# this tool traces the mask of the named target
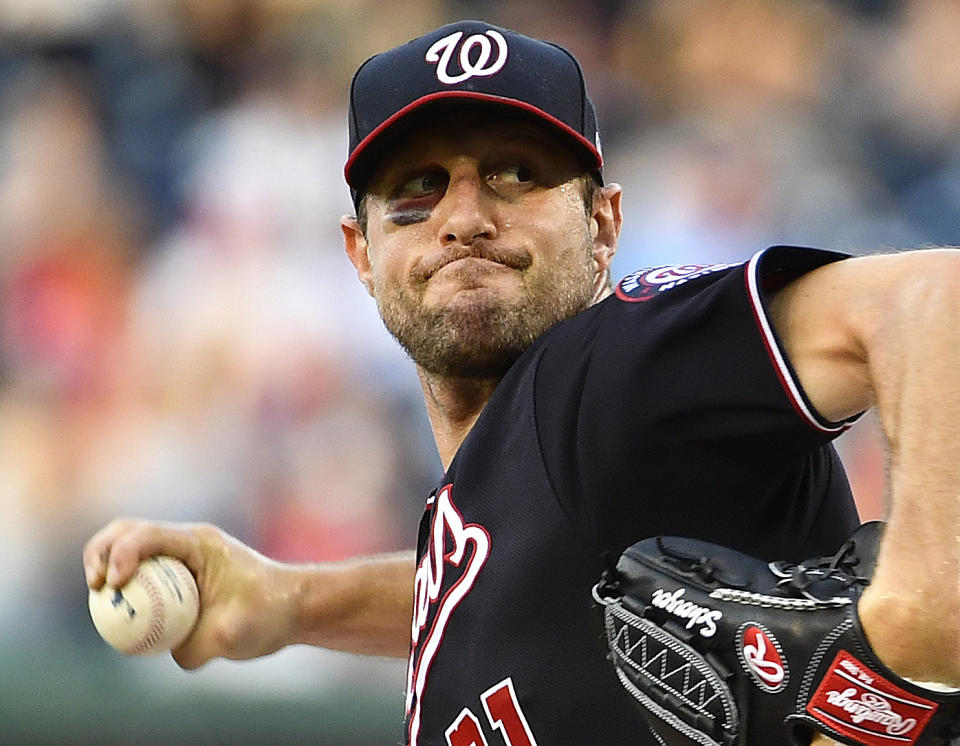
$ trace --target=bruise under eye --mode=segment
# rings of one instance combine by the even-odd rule
[[[405,226],[426,221],[431,216],[431,209],[422,207],[404,207],[387,212],[386,219],[398,226]]]
[[[423,222],[429,218],[438,196],[445,190],[448,178],[444,172],[426,171],[404,179],[396,188],[388,200],[386,219],[396,225],[403,226]]]

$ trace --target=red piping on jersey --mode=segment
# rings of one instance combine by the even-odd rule
[[[794,378],[779,346],[763,307],[759,287],[758,275],[760,258],[766,250],[762,250],[754,255],[747,264],[745,270],[745,278],[751,302],[751,308],[756,322],[760,330],[763,342],[782,386],[797,413],[814,428],[825,433],[840,433],[850,428],[852,423],[846,422],[828,426],[812,411],[803,397],[798,383]]]

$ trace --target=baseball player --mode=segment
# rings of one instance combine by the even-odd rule
[[[342,220],[346,251],[390,330],[416,363],[444,472],[426,500],[415,552],[315,567],[285,566],[266,559],[214,527],[118,519],[88,541],[83,558],[90,587],[125,582],[139,559],[160,552],[181,557],[197,575],[202,601],[200,624],[174,657],[188,669],[215,657],[250,658],[296,643],[407,658],[406,743],[459,745],[661,744],[612,670],[596,626],[591,589],[611,558],[642,536],[694,536],[768,560],[794,561],[834,552],[859,522],[844,473],[831,442],[865,410],[876,405],[891,446],[892,508],[874,579],[859,601],[859,618],[876,654],[901,677],[960,686],[960,508],[956,485],[960,483],[960,251],[939,250],[857,258],[811,249],[772,247],[737,265],[685,265],[641,269],[612,287],[609,270],[621,224],[620,187],[603,182],[600,137],[579,64],[565,49],[481,22],[465,21],[440,28],[368,60],[355,75],[350,94],[350,152],[345,172],[358,212]],[[762,743],[787,742],[773,732]]]

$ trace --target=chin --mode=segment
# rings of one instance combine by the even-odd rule
[[[522,353],[524,349],[493,348],[487,345],[452,351],[448,349],[439,355],[416,361],[421,368],[431,374],[451,378],[484,380],[501,378]]]
[[[402,291],[378,295],[378,303],[385,326],[422,370],[432,374],[463,378],[488,378],[501,376],[530,345],[552,325],[588,307],[592,284],[584,283],[580,275],[551,277],[550,283],[540,283],[531,288],[524,288],[505,278],[458,278],[457,288],[438,282],[422,298]]]

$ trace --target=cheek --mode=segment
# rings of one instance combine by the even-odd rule
[[[387,240],[380,244],[376,253],[371,255],[371,272],[375,295],[390,294],[395,295],[399,292],[403,292],[411,283],[411,274],[415,256],[413,252],[406,249],[410,244],[409,239],[403,242]]]
[[[590,254],[592,245],[589,223],[580,201],[578,197],[561,205],[562,209],[539,210],[532,213],[538,216],[530,223],[528,237],[534,257],[540,257],[551,262],[561,261],[568,257],[578,258],[583,254]]]
[[[391,259],[389,255],[381,255],[372,265],[372,277],[375,293],[375,295],[379,296],[397,286],[399,277],[401,270],[397,265],[396,261]]]

